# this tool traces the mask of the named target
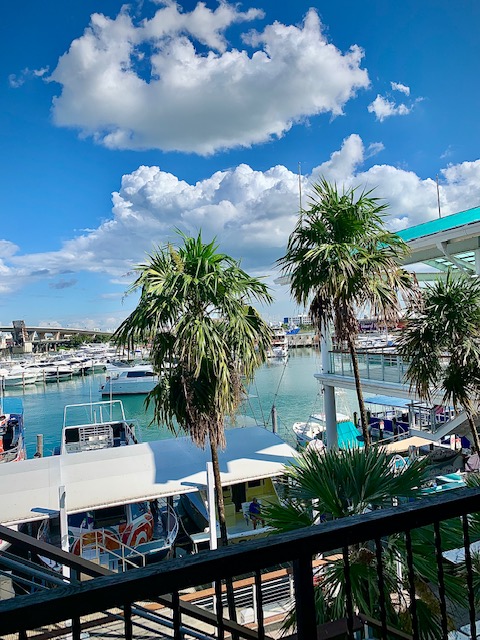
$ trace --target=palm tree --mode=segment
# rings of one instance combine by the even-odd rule
[[[421,496],[421,487],[424,482],[427,461],[418,459],[399,471],[395,467],[395,461],[382,448],[372,447],[367,450],[349,449],[340,452],[330,451],[320,455],[314,449],[306,449],[286,471],[289,482],[288,496],[283,504],[267,507],[264,511],[267,522],[277,532],[291,531],[311,525],[322,526],[322,521],[347,517]],[[441,637],[439,600],[434,586],[437,579],[433,526],[411,530],[412,545],[416,578],[417,608],[422,637]],[[407,575],[406,547],[403,534],[396,534],[382,539],[382,556],[384,571],[385,593],[394,596],[385,598],[388,623],[407,632],[411,623],[403,582]],[[376,549],[371,541],[349,547],[350,585],[354,606],[362,613],[378,619],[380,596],[376,560]],[[346,617],[346,589],[343,557],[333,556],[323,568],[315,589],[317,624]],[[461,577],[452,575],[445,570],[445,583],[447,594],[451,602],[461,605],[466,600]],[[454,548],[461,544],[462,535],[460,522],[442,523],[441,534],[445,548]],[[284,627],[288,629],[295,624],[295,613],[292,609]]]
[[[366,410],[361,387],[356,348],[356,340],[359,329],[357,314],[362,308],[368,307],[375,316],[386,323],[397,320],[399,312],[398,292],[407,293],[415,288],[412,276],[398,266],[408,252],[407,246],[399,236],[386,230],[384,226],[384,217],[387,206],[371,195],[372,191],[363,191],[358,195],[356,189],[350,189],[339,192],[336,185],[332,185],[324,179],[314,185],[309,210],[301,211],[297,224],[288,241],[286,255],[278,261],[284,275],[289,275],[291,292],[297,304],[305,306],[310,305],[310,315],[320,333],[327,331],[329,324],[333,323],[337,340],[346,342],[351,356],[362,425],[363,436],[366,449],[370,443]]]
[[[406,377],[423,401],[430,401],[434,393],[443,392],[443,404],[452,404],[455,410],[463,409],[467,417],[476,451],[480,453],[480,441],[475,422],[480,399],[480,279],[470,278],[459,273],[448,272],[444,280],[438,280],[424,290],[418,303],[411,307],[407,322],[399,342],[400,353],[409,361]]]
[[[245,273],[234,259],[219,252],[215,241],[204,243],[200,232],[196,239],[180,233],[184,245],[177,248],[167,245],[153,252],[146,263],[136,268],[139,274],[130,291],[140,290],[140,299],[137,307],[115,332],[114,339],[117,344],[151,343],[151,358],[154,371],[160,375],[160,381],[147,397],[147,405],[153,403],[154,420],[169,427],[175,433],[180,429],[189,435],[198,446],[209,444],[214,473],[217,509],[222,543],[227,545],[227,533],[217,447],[225,447],[224,424],[226,415],[234,418],[246,384],[250,382],[258,365],[264,361],[271,339],[271,330],[250,303],[254,300],[261,303],[271,303],[271,297],[265,284]]]

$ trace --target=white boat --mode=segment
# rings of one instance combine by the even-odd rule
[[[286,332],[282,327],[278,327],[273,329],[273,335],[270,348],[267,353],[267,357],[272,358],[285,358],[288,354],[288,340]]]
[[[157,384],[160,378],[154,373],[151,365],[135,365],[137,366],[114,369],[111,369],[105,383],[100,388],[100,393],[104,396],[139,394],[148,394]]]
[[[124,570],[162,559],[169,554],[178,532],[178,518],[172,506],[165,501],[144,500],[131,503],[113,504],[74,513],[68,516],[68,534],[70,551],[87,559],[99,562],[116,571]],[[118,400],[70,405],[65,406],[60,455],[76,454],[78,461],[87,452],[139,444],[133,424],[127,422],[122,402]],[[39,539],[60,545],[60,521],[49,518],[40,525],[37,535]],[[40,558],[55,569],[47,559]]]
[[[37,381],[38,376],[36,371],[29,370],[20,366],[16,365],[10,368],[4,368],[0,369],[0,385],[5,389],[33,384]]]
[[[297,442],[299,448],[305,447],[308,443],[316,439],[320,439],[321,435],[326,431],[326,421],[325,414],[321,413],[317,413],[310,415],[307,421],[294,423],[292,429],[295,435]],[[350,416],[337,412],[336,416],[337,424],[349,422],[351,421]]]
[[[64,409],[64,417],[60,450],[61,454],[73,453],[138,444],[134,425],[126,421],[123,405],[120,400],[68,405]]]
[[[36,375],[36,382],[57,382],[71,379],[73,376],[73,369],[69,365],[57,360],[53,361],[51,360],[42,360],[34,363],[25,365],[25,370]]]
[[[0,522],[6,526],[45,520],[52,524],[52,528],[43,525],[44,533],[52,541],[58,541],[59,486],[65,490],[65,508],[69,521],[68,527],[72,535],[70,542],[72,549],[78,539],[78,547],[98,561],[107,563],[107,556],[99,559],[93,541],[96,537],[96,549],[108,547],[101,533],[94,535],[96,522],[98,530],[109,531],[110,527],[115,527],[118,549],[108,550],[108,560],[123,554],[132,562],[168,554],[178,529],[178,522],[170,510],[160,517],[163,530],[163,541],[139,542],[130,553],[126,548],[137,513],[154,500],[173,500],[186,493],[198,493],[198,488],[207,486],[206,464],[210,457],[210,451],[196,447],[188,436],[140,443],[134,446],[98,449],[71,455],[60,455],[28,460],[20,465],[9,465],[8,473],[0,464],[0,485],[9,487],[9,499],[5,501],[0,516]],[[295,460],[296,452],[276,435],[261,427],[246,427],[226,430],[227,447],[219,455],[222,486],[233,495],[227,518],[232,519],[231,534],[237,541],[267,532],[263,526],[254,530],[251,522],[247,523],[243,511],[242,496],[234,496],[233,486],[248,482],[244,500],[262,493],[267,503],[270,490],[267,481],[262,485],[262,480],[280,476],[285,473],[285,466]],[[201,530],[198,534],[197,545],[208,544],[209,532]],[[137,517],[151,521],[148,512]],[[141,541],[144,535],[141,529],[135,541]],[[80,545],[80,536],[89,535]],[[244,529],[235,533],[235,525]]]

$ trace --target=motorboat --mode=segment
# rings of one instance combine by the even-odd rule
[[[104,396],[139,394],[148,394],[158,384],[159,378],[154,372],[151,365],[137,365],[130,367],[123,367],[115,369],[110,369],[105,383],[100,388],[100,393]]]
[[[0,368],[0,384],[4,390],[6,389],[33,384],[37,381],[38,375],[36,371],[29,370],[19,365],[8,368]]]
[[[131,503],[111,504],[68,515],[68,526],[69,548],[72,553],[97,562],[117,571],[137,566],[144,566],[149,562],[163,559],[170,551],[178,532],[178,518],[171,504],[153,499]],[[123,405],[120,400],[68,405],[64,409],[64,417],[60,455],[75,454],[80,463],[84,454],[94,451],[139,444],[135,432],[134,425],[126,420]],[[49,519],[40,524],[37,535],[39,539],[60,545],[60,521]]]
[[[124,564],[120,557],[127,557],[127,565],[170,553],[178,528],[178,520],[172,508],[183,494],[199,494],[208,484],[206,468],[211,453],[196,446],[188,436],[150,441],[132,446],[109,447],[29,460],[7,472],[0,464],[0,484],[9,485],[9,497],[1,511],[0,522],[6,526],[31,524],[32,528],[42,526],[42,538],[58,544],[61,526],[63,543],[83,555],[108,566],[112,563]],[[265,535],[270,531],[260,526],[255,531],[244,515],[244,504],[256,496],[266,504],[275,500],[276,493],[268,479],[282,477],[286,466],[295,460],[297,453],[277,435],[261,426],[226,429],[227,447],[218,452],[222,486],[226,489],[229,536],[239,542],[255,535]],[[190,533],[197,536],[196,546],[207,545],[210,537],[204,526],[196,526]],[[109,549],[110,531],[117,540],[118,549]],[[63,529],[66,518],[59,518],[59,513],[63,508],[68,519],[68,531]],[[154,525],[156,516],[158,520],[158,541]],[[237,490],[232,486],[248,482]],[[148,539],[153,529],[153,537]]]
[[[172,552],[174,542],[178,534],[179,520],[173,508],[167,501],[149,500],[127,504],[112,505],[68,515],[68,529],[69,551],[85,559],[96,562],[116,572],[138,567],[162,560]],[[60,547],[61,536],[59,518],[50,518],[41,522],[36,538]],[[40,559],[56,571],[61,568],[41,555]]]
[[[315,413],[310,415],[307,421],[299,422],[294,422],[292,429],[295,435],[298,447],[303,448],[310,442],[317,439],[322,439],[323,435],[326,430],[326,418],[324,413]],[[350,416],[337,412],[336,416],[337,426],[342,423],[351,422]]]
[[[39,361],[25,366],[25,370],[36,374],[36,382],[58,382],[71,379],[74,375],[73,368],[64,362],[60,361],[44,360],[46,361]]]
[[[278,327],[273,329],[273,334],[271,342],[271,346],[267,353],[267,358],[285,358],[288,354],[288,340],[286,332],[282,327]]]
[[[26,457],[26,449],[24,433],[23,406],[22,400],[18,398],[9,397],[1,399],[0,406],[0,463],[13,462],[24,460]]]
[[[120,400],[68,405],[64,409],[64,417],[60,450],[62,454],[76,453],[98,449],[117,447],[138,444],[139,440],[136,435],[134,424],[126,421],[123,404]]]

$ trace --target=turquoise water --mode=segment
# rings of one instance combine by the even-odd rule
[[[270,361],[259,369],[249,391],[249,398],[239,411],[272,428],[271,409],[274,403],[277,410],[278,434],[291,444],[295,444],[290,430],[294,422],[307,420],[311,413],[321,411],[323,406],[319,384],[313,376],[320,368],[320,355],[317,349],[298,349],[291,350],[287,362]],[[100,373],[56,383],[29,385],[24,390],[6,391],[5,396],[21,397],[24,405],[27,451],[27,456],[32,458],[36,448],[36,435],[41,433],[44,437],[44,455],[50,455],[55,447],[59,445],[65,405],[101,401],[99,386],[105,382],[105,373]],[[144,404],[145,396],[124,396],[119,398],[123,401],[126,417],[137,424],[143,441],[173,437],[165,427],[150,424],[153,416],[152,408],[146,411]],[[337,402],[337,410],[352,415],[354,404],[352,394],[341,396]]]

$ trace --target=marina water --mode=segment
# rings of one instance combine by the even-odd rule
[[[259,369],[240,412],[256,419],[258,423],[264,424],[272,430],[271,408],[274,403],[277,410],[278,434],[290,444],[295,444],[291,429],[293,422],[307,420],[311,413],[323,411],[323,400],[320,386],[314,375],[320,368],[320,354],[317,349],[309,348],[290,350],[287,360],[270,360]],[[54,383],[29,385],[6,391],[5,396],[21,397],[24,405],[27,451],[28,458],[33,457],[36,449],[36,435],[44,434],[44,455],[51,455],[55,447],[59,445],[65,405],[103,401],[98,387],[105,382],[105,372],[75,377],[71,380]],[[152,424],[153,408],[145,409],[145,396],[119,396],[123,403],[127,420],[136,423],[141,440],[146,441],[173,437],[172,433],[163,426]],[[355,409],[353,393],[342,393],[337,399],[337,410],[351,415]]]

